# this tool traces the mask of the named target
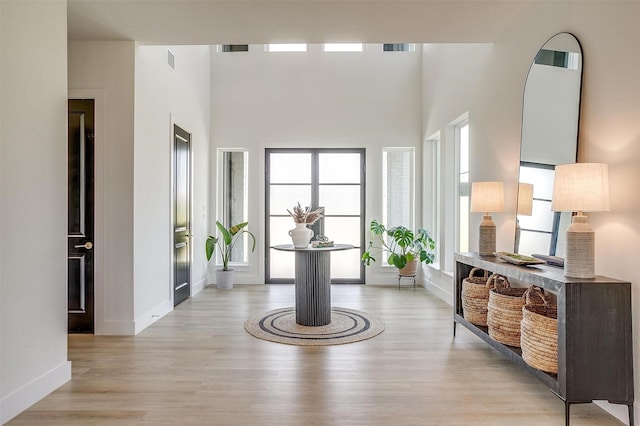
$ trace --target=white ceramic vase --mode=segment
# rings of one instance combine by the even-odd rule
[[[226,270],[219,269],[215,271],[216,277],[216,284],[218,289],[232,289],[234,284],[234,269]]]
[[[307,223],[295,223],[296,228],[289,231],[289,235],[292,239],[294,247],[297,248],[307,248],[311,239],[314,235],[314,232],[306,227]]]

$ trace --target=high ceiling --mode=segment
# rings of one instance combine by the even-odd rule
[[[429,43],[494,42],[513,16],[526,14],[531,6],[543,4],[538,1],[514,0],[510,1],[406,0],[377,1],[363,0],[336,1],[332,0],[299,1],[295,0],[274,1],[268,0],[68,0],[68,34],[70,40],[135,40],[143,44],[193,44],[295,42],[317,43],[358,41],[374,43],[387,42],[424,42]]]

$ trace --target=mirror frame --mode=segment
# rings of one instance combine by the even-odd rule
[[[570,36],[575,43],[580,53],[580,60],[579,79],[576,96],[575,137],[575,151],[573,154],[573,162],[577,161],[578,148],[579,142],[580,122],[582,98],[582,90],[584,67],[584,54],[581,43],[575,35],[569,32],[559,32],[547,39],[541,46],[536,53],[529,68],[525,82],[523,93],[523,102],[521,128],[520,153],[520,159],[518,177],[518,182],[520,182],[523,166],[532,165],[547,169],[555,169],[555,165],[562,164],[563,160],[554,164],[534,163],[527,161],[523,161],[523,155],[525,139],[525,125],[528,121],[526,116],[527,112],[527,85],[531,83],[530,79],[531,73],[542,50],[555,38],[561,36]],[[542,254],[556,256],[558,245],[562,247],[561,241],[559,245],[558,241],[564,234],[561,228],[565,228],[570,222],[571,213],[553,212],[553,223],[551,231],[551,239],[548,252]],[[514,242],[514,252],[519,253],[520,235],[520,230],[518,214],[518,207],[519,201],[516,204],[515,218],[516,228]],[[529,255],[533,253],[524,253]]]

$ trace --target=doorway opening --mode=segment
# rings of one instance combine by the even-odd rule
[[[68,99],[68,106],[68,298],[68,333],[94,333],[94,227],[95,199],[94,186],[95,172],[94,167],[95,145],[94,137],[95,103],[94,99]]]
[[[191,248],[190,240],[192,235],[190,231],[191,219],[191,179],[190,175],[191,161],[191,136],[187,131],[174,124],[174,148],[173,159],[174,165],[173,188],[173,248],[173,278],[174,306],[179,304],[190,296],[191,292]]]

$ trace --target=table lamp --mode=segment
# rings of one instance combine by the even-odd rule
[[[496,226],[489,213],[494,212],[502,212],[504,209],[504,191],[502,182],[473,182],[471,194],[471,212],[481,212],[485,214],[479,228],[479,254],[483,256],[492,255],[496,250]]]
[[[527,183],[519,183],[518,197],[517,202],[517,216],[521,215],[528,216],[532,216],[533,192],[533,184]],[[517,254],[519,250],[520,235],[521,230],[518,217],[516,217],[516,228],[514,250]]]
[[[575,163],[575,164],[556,165],[552,205],[551,209],[555,211],[578,212],[573,218],[571,226],[567,230],[567,243],[564,267],[565,276],[577,278],[595,278],[594,266],[595,240],[594,232],[587,222],[587,218],[582,212],[596,212],[609,210],[609,195],[608,168],[607,164],[597,163]]]

